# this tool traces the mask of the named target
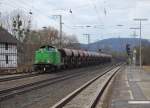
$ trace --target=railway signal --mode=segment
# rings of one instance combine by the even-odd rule
[[[131,54],[130,44],[126,44],[126,51],[128,56],[132,55]]]
[[[126,44],[126,50],[128,57],[127,63],[130,64],[131,64],[131,51],[130,44]]]

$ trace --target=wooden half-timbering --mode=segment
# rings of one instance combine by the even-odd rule
[[[4,29],[2,28],[0,28],[0,70],[3,69],[1,70],[6,69],[6,70],[9,69],[16,69],[18,65],[17,60],[17,54],[18,56],[17,51],[17,47],[18,41],[9,33]]]
[[[17,45],[16,44],[6,43],[0,43],[0,67],[1,69],[5,69],[10,68],[8,69],[12,68],[16,68],[17,66]]]

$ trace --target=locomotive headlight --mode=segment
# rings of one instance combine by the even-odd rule
[[[37,59],[36,61],[35,59],[35,63],[38,63]]]
[[[49,59],[47,62],[50,63]]]

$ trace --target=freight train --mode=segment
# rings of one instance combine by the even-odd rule
[[[53,46],[49,45],[43,45],[45,46],[41,46],[35,53],[34,69],[37,70],[41,70],[45,71],[50,70],[62,69],[71,68],[87,66],[91,65],[102,64],[111,62],[112,58],[112,56],[108,54],[88,51],[79,50],[63,48],[61,49],[59,49]]]

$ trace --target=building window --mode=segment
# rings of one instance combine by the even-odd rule
[[[5,55],[6,60],[6,64],[8,64],[8,55]]]
[[[5,50],[8,50],[8,43],[6,43],[5,46]]]

